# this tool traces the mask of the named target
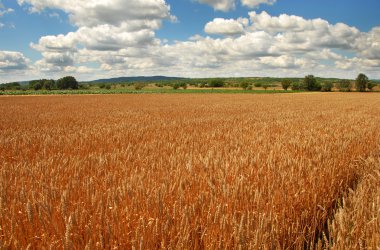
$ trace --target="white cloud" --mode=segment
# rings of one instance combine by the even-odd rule
[[[235,9],[235,0],[196,0],[201,3],[210,5],[211,6],[216,10],[222,11],[226,12],[232,9]]]
[[[273,4],[278,0],[241,0],[242,5],[252,8],[254,8],[262,4],[274,5]]]
[[[39,12],[47,8],[52,9],[60,9],[68,14],[72,23],[78,27],[76,31],[61,35],[41,37],[37,44],[31,44],[31,47],[41,52],[44,58],[38,62],[39,67],[45,70],[50,68],[54,71],[70,66],[73,67],[74,62],[80,61],[85,62],[79,50],[86,50],[94,53],[97,51],[108,51],[106,52],[118,51],[127,48],[143,48],[154,45],[159,44],[159,40],[155,36],[155,30],[159,29],[163,20],[168,19],[173,21],[177,20],[170,13],[170,6],[163,0],[136,0],[132,1],[120,0],[101,1],[95,0],[18,0],[19,5],[27,5],[33,11]],[[98,57],[86,56],[87,59],[93,61],[102,61],[102,56]]]
[[[356,67],[369,72],[374,76],[380,77],[380,44],[380,28],[375,28],[369,32],[361,32],[355,28],[342,23],[332,24],[322,19],[306,19],[302,17],[291,15],[272,16],[265,12],[249,12],[249,18],[226,19],[216,18],[205,25],[204,30],[208,35],[223,35],[218,37],[194,35],[186,41],[166,42],[157,38],[155,32],[160,29],[163,20],[171,18],[170,7],[162,0],[138,0],[134,1],[120,0],[99,1],[95,0],[84,1],[62,0],[17,0],[22,4],[28,4],[35,11],[40,11],[45,8],[60,9],[69,14],[71,22],[77,26],[76,31],[65,34],[41,37],[39,41],[31,46],[42,54],[43,58],[35,63],[34,69],[36,73],[50,75],[75,74],[84,80],[119,75],[154,75],[159,74],[194,77],[235,76],[301,76],[311,73],[315,75],[353,77],[358,73],[352,70]],[[201,1],[223,11],[234,8],[235,1]],[[271,3],[275,1],[243,1],[241,3],[254,7],[261,3]],[[127,8],[124,17],[118,10]],[[25,58],[24,67],[29,63]]]
[[[216,10],[222,11],[226,12],[230,10],[235,9],[236,5],[236,0],[196,0],[200,3],[206,4],[211,6],[212,7]],[[262,4],[274,5],[273,4],[278,0],[241,0],[241,4],[244,6],[251,8],[255,8]]]
[[[29,4],[31,11],[39,12],[46,8],[53,9],[60,9],[66,12],[69,16],[72,23],[80,27],[84,26],[89,27],[105,24],[114,25],[118,26],[119,25],[127,20],[153,20],[170,19],[170,7],[166,4],[164,0],[135,0],[131,1],[121,0],[106,1],[90,0],[17,0],[20,5]]]
[[[287,69],[294,68],[301,68],[311,63],[311,61],[308,61],[304,59],[301,59],[293,57],[286,55],[281,55],[283,56],[275,57],[261,57],[260,60],[261,63],[271,68],[283,68]]]
[[[0,73],[7,73],[12,71],[23,70],[27,69],[28,67],[29,59],[26,58],[22,53],[13,51],[0,51]]]
[[[277,17],[274,17],[265,12],[259,14],[255,12],[250,12],[249,14],[252,24],[252,30],[264,30],[273,34],[278,34],[277,37],[281,42],[278,47],[283,50],[301,50],[299,51],[311,50],[319,48],[329,48],[352,49],[356,40],[362,35],[359,30],[342,23],[338,23],[333,25],[320,18],[308,20],[298,16],[283,14]]]
[[[6,9],[4,5],[3,5],[0,0],[0,17],[1,19],[4,15],[14,12],[14,9],[10,8],[8,8]],[[4,23],[0,22],[0,29],[6,26]],[[12,25],[7,24],[10,26]]]
[[[371,59],[380,60],[380,27],[374,27],[370,32],[365,34],[360,37],[355,45],[360,55],[366,58]]]
[[[11,8],[5,9],[4,6],[0,5],[0,17],[5,16],[3,15],[8,14],[14,12],[14,9]]]
[[[62,67],[66,66],[70,66],[74,64],[74,61],[73,56],[71,53],[67,52],[63,53],[51,52],[44,52],[43,55],[44,59],[47,64],[49,64]]]
[[[228,36],[240,35],[244,33],[244,28],[248,25],[249,21],[248,19],[244,18],[240,18],[236,20],[232,19],[215,18],[214,20],[206,24],[205,29],[204,29],[206,33],[211,34],[216,34]]]

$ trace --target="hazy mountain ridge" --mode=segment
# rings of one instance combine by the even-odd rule
[[[100,79],[86,82],[89,83],[113,83],[132,82],[150,82],[168,80],[182,80],[187,78],[176,77],[156,76],[138,76],[134,77],[118,77],[114,78]]]

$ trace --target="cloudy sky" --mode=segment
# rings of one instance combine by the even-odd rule
[[[358,73],[363,72],[373,79],[380,79],[380,0],[374,0],[111,0],[0,0],[0,82],[26,80],[38,78],[56,78],[71,74],[81,80],[89,80],[106,77],[149,75],[159,75],[193,77],[264,76],[303,76],[311,73],[317,76],[354,78]]]

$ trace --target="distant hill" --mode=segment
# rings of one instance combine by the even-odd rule
[[[174,80],[182,80],[186,78],[173,77],[159,76],[138,76],[136,77],[121,77],[105,79],[100,79],[92,81],[87,82],[90,83],[120,83],[125,82],[123,83],[130,82],[153,82],[157,81]]]

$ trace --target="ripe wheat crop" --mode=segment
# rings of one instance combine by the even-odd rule
[[[366,179],[361,161],[373,157],[380,152],[380,96],[376,94],[342,93],[312,94],[262,95],[151,95],[0,97],[0,248],[107,249],[297,249],[324,245],[325,229],[347,224],[346,219],[328,224],[333,218],[333,213],[350,190],[358,186],[361,179]],[[335,229],[326,241],[334,241],[334,236],[344,238]]]

